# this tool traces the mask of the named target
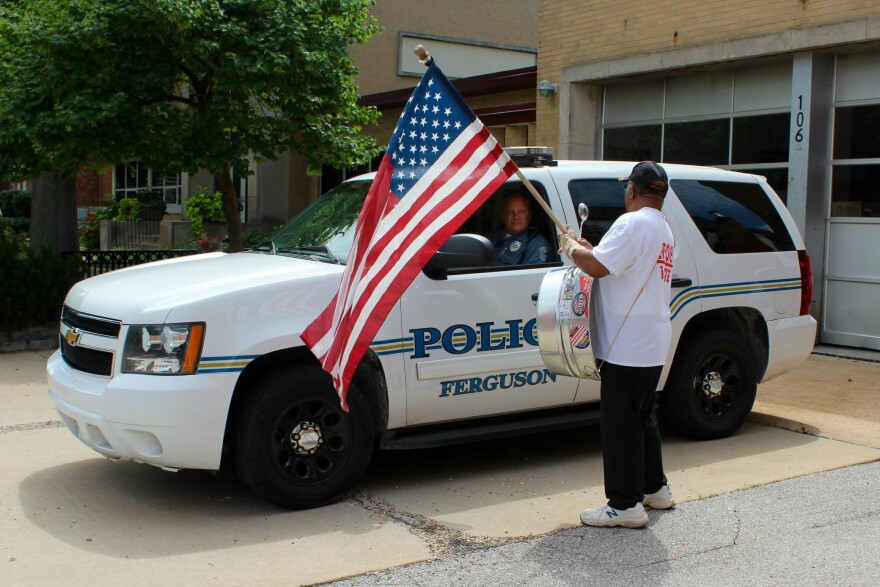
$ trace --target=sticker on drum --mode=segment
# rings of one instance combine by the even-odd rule
[[[587,295],[582,291],[576,294],[573,299],[571,305],[573,313],[577,316],[583,316],[587,311]]]
[[[585,326],[582,325],[571,328],[569,335],[569,339],[573,346],[580,349],[585,349],[590,346],[590,334],[589,329]]]

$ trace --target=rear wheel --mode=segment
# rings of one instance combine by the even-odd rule
[[[752,408],[757,393],[757,380],[755,362],[753,355],[743,341],[733,333],[725,331],[705,331],[687,340],[675,362],[671,373],[661,397],[660,411],[662,419],[680,434],[697,439],[714,439],[730,436],[741,427]]]
[[[239,477],[255,493],[284,506],[298,509],[318,506],[335,501],[350,489],[366,469],[372,452],[374,439],[372,415],[357,386],[351,383],[347,398],[349,413],[343,411],[329,375],[316,366],[294,366],[276,371],[260,381],[244,403],[238,420],[235,465]]]

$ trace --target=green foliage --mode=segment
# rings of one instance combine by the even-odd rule
[[[244,231],[242,237],[242,243],[244,248],[250,248],[268,240],[269,236],[277,230],[277,226],[275,229],[267,230],[257,227],[252,227]]]
[[[226,220],[223,208],[221,192],[210,194],[205,187],[199,189],[198,193],[188,198],[185,205],[186,215],[191,220],[191,232],[195,238],[200,238],[205,236],[205,231],[203,225],[204,222],[225,222]]]
[[[117,207],[116,212],[112,219],[119,221],[136,221],[140,219],[140,214],[142,206],[141,202],[136,198],[131,198],[127,197],[122,199],[117,202]]]
[[[112,198],[112,196],[108,196],[104,207],[97,208],[86,216],[86,221],[79,229],[79,236],[80,248],[83,250],[100,250],[100,224],[102,220],[113,220],[118,214],[119,203]]]
[[[30,224],[30,218],[24,217],[0,217],[0,232],[7,228],[13,231],[13,232],[25,235],[29,232]]]
[[[0,214],[4,217],[30,218],[31,214],[31,194],[23,190],[6,190],[0,192]]]
[[[75,258],[63,260],[48,248],[33,250],[21,235],[5,230],[0,232],[0,275],[4,275],[3,286],[0,290],[0,329],[16,328],[44,324],[58,319],[64,298],[72,285],[81,278],[79,261]]]
[[[174,172],[206,169],[215,174],[227,167],[245,168],[250,152],[258,161],[269,160],[288,149],[305,155],[313,172],[325,163],[344,168],[369,159],[377,149],[373,140],[359,134],[364,125],[376,122],[377,111],[357,105],[356,71],[348,47],[365,42],[379,29],[368,11],[374,0],[30,0],[26,2],[3,2],[0,14],[0,175],[16,178],[51,169],[68,176],[85,166],[121,160],[135,152],[146,166]]]

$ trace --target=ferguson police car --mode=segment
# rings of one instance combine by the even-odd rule
[[[542,264],[495,265],[493,248],[484,236],[499,226],[503,196],[524,189],[517,179],[504,184],[460,229],[416,278],[388,316],[357,371],[348,395],[349,413],[343,411],[330,380],[299,336],[337,292],[352,241],[356,219],[372,179],[369,175],[350,180],[325,194],[256,249],[236,254],[211,253],[123,269],[80,282],[67,294],[60,321],[60,348],[48,361],[50,396],[70,432],[95,451],[113,459],[128,459],[172,470],[232,468],[255,493],[288,507],[310,507],[334,501],[351,488],[366,468],[374,448],[418,448],[597,422],[598,381],[556,375],[543,365],[536,331],[536,299],[544,274],[569,262],[556,255],[556,230],[537,205],[530,223],[551,245],[550,259]],[[805,360],[813,346],[816,324],[809,312],[812,294],[811,265],[791,216],[763,177],[710,168],[665,164],[671,184],[663,209],[675,236],[676,250],[672,279],[672,343],[660,383],[662,417],[677,432],[700,440],[734,434],[752,408],[758,384],[786,372]],[[633,162],[539,162],[522,170],[561,220],[574,226],[581,224],[576,211],[583,202],[591,213],[580,229],[595,244],[624,209],[623,183],[616,180],[630,172]]]

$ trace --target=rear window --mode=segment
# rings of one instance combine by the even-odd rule
[[[795,250],[794,244],[786,227],[771,200],[758,184],[720,181],[671,180],[671,186],[711,249],[718,254],[730,254],[787,251]]]

